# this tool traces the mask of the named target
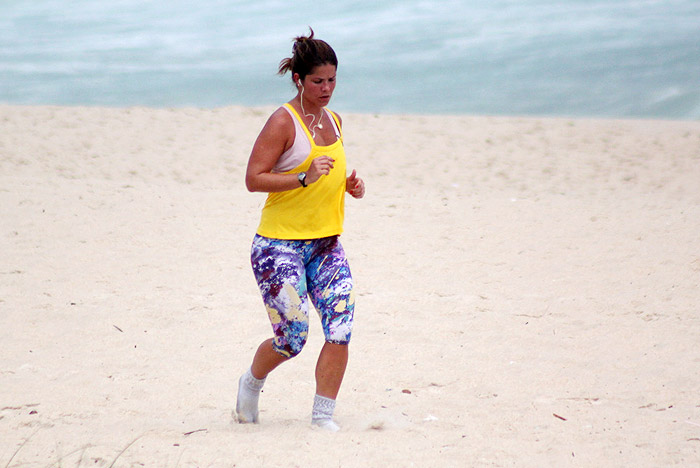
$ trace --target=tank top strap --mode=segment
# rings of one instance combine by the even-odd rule
[[[324,111],[328,114],[331,119],[337,139],[342,140],[342,131],[340,123],[336,113],[324,107]]]
[[[317,146],[312,136],[305,123],[301,118],[295,108],[288,103],[285,103],[284,106],[289,109],[294,116],[301,125],[312,147]]]

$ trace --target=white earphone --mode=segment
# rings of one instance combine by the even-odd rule
[[[307,114],[304,108],[303,97],[304,87],[299,78],[297,81],[298,86],[301,88],[300,103],[302,114],[306,117],[310,117],[312,118],[310,126],[308,127],[312,134],[312,137],[315,138],[316,134],[316,129],[323,129],[322,120],[322,110],[320,115],[316,116],[313,114]],[[315,119],[318,119],[318,123],[314,126]]]

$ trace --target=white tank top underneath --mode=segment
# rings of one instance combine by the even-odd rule
[[[294,142],[290,148],[282,154],[273,168],[272,172],[280,173],[290,171],[305,161],[311,152],[311,144],[301,123],[287,106],[282,107],[288,112],[291,117],[295,127],[295,137]],[[325,112],[332,124],[337,138],[340,138],[340,134],[336,124],[335,120],[328,110],[324,108]]]

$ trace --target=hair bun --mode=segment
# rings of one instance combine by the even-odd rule
[[[316,66],[324,64],[331,64],[337,67],[337,58],[334,51],[326,42],[314,38],[315,35],[313,29],[309,27],[310,34],[307,36],[302,35],[294,38],[292,49],[292,56],[284,59],[280,63],[278,73],[283,76],[287,71],[298,74],[303,79]]]
[[[312,28],[310,27],[309,26],[310,34],[307,36],[299,36],[295,38],[295,42],[305,42],[314,38],[314,32]]]

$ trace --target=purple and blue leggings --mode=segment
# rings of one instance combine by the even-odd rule
[[[254,274],[262,295],[274,333],[273,347],[279,353],[287,357],[297,356],[307,341],[309,326],[309,297],[320,316],[326,342],[338,344],[349,344],[353,325],[354,303],[353,282],[347,259],[337,236],[308,240],[285,240],[268,238],[256,235],[253,240],[251,252],[251,261]]]

